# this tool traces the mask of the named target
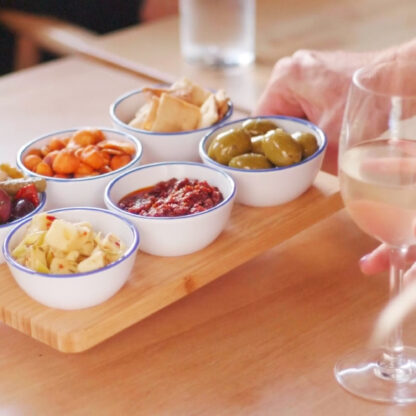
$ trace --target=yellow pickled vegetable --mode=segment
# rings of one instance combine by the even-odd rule
[[[6,163],[2,163],[1,165],[0,163],[0,170],[1,170],[7,174],[8,176],[9,177],[13,179],[23,178],[23,174],[17,169]]]

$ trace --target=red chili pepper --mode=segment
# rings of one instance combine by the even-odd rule
[[[39,205],[39,198],[38,193],[34,184],[29,184],[24,186],[17,192],[17,193],[15,197],[16,200],[21,199],[26,199],[33,203],[35,207]]]
[[[56,220],[56,217],[51,215],[47,215],[46,218],[47,220],[46,227],[49,229],[53,222],[54,221]]]

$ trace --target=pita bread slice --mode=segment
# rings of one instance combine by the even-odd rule
[[[150,106],[147,117],[144,124],[144,129],[151,131],[154,121],[155,121],[158,108],[160,100],[157,96],[153,96],[151,102],[150,101]]]
[[[228,110],[228,103],[229,99],[225,91],[221,89],[217,91],[215,95],[215,99],[217,103],[218,113],[219,120],[221,120],[227,112]]]
[[[202,105],[211,93],[203,88],[197,85],[185,77],[180,80],[175,82],[171,87],[172,92],[175,96],[184,100],[196,106],[201,107]]]
[[[144,129],[144,125],[150,110],[151,102],[149,102],[140,107],[139,109],[136,113],[135,116],[129,123],[130,126],[135,128]]]
[[[151,131],[160,132],[166,132],[189,131],[197,128],[201,116],[200,113],[200,109],[196,106],[179,99],[169,94],[165,93],[161,95],[155,119],[153,123]]]
[[[199,122],[198,128],[203,128],[211,126],[217,122],[219,118],[218,119],[218,114],[217,103],[213,94],[210,94],[203,104],[200,109],[201,114],[201,118]]]
[[[159,97],[164,93],[169,92],[172,90],[169,88],[159,88],[145,87],[141,90],[145,93],[150,93],[152,97],[153,95],[157,95],[155,96]]]
[[[153,96],[151,100],[140,108],[136,114],[135,118],[129,123],[130,126],[150,131],[152,127],[154,121],[156,117],[157,110],[159,103],[159,97]]]

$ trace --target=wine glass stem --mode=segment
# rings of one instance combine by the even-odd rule
[[[400,323],[393,331],[387,342],[385,350],[379,363],[378,376],[397,381],[407,378],[407,372],[402,369],[406,362],[406,357],[403,356],[402,325]],[[405,268],[406,257],[408,249],[407,247],[390,247],[390,299],[394,298],[401,293],[403,282],[403,276]]]
[[[403,278],[405,263],[405,257],[407,253],[407,248],[401,248],[391,247],[390,250],[390,299],[394,298],[401,293],[403,284]],[[402,325],[400,324],[393,332],[390,338],[388,343],[388,347],[392,352],[401,353],[403,348],[402,335]]]

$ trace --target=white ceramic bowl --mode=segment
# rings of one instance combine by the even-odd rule
[[[28,176],[42,177],[47,180],[48,198],[47,209],[61,208],[75,206],[89,206],[104,207],[103,193],[106,185],[115,177],[119,174],[139,165],[142,153],[142,147],[140,142],[134,137],[125,133],[106,128],[99,128],[105,135],[107,139],[112,140],[131,143],[135,146],[136,152],[135,156],[128,164],[117,170],[101,175],[82,178],[66,179],[50,177],[39,175],[29,170],[24,166],[22,161],[29,150],[33,148],[39,148],[45,145],[54,137],[63,138],[84,127],[64,130],[51,133],[33,140],[24,146],[18,151],[17,160],[18,167]]]
[[[113,296],[126,282],[133,267],[139,243],[139,236],[135,227],[128,221],[118,215],[103,209],[77,207],[48,211],[51,215],[74,222],[87,221],[91,223],[95,232],[100,231],[104,234],[111,232],[115,234],[126,244],[127,250],[121,258],[105,267],[91,272],[66,275],[42,274],[29,269],[16,262],[11,255],[12,251],[22,239],[28,227],[30,219],[21,222],[7,237],[3,245],[3,252],[11,272],[19,286],[31,297],[37,301],[49,307],[60,309],[79,309],[93,306],[101,303]]]
[[[131,91],[120,97],[110,106],[110,116],[112,121],[113,127],[119,130],[130,134],[139,139],[143,146],[143,159],[142,164],[156,162],[184,160],[185,161],[200,161],[198,150],[198,144],[202,137],[213,128],[227,121],[231,117],[233,110],[232,102],[229,102],[229,108],[223,119],[212,126],[205,128],[183,132],[165,133],[151,132],[129,126],[128,124],[134,117],[137,111],[142,105],[146,103],[146,95],[140,89]]]
[[[315,135],[319,146],[316,153],[296,164],[287,167],[267,169],[248,170],[235,168],[223,165],[208,157],[207,150],[212,140],[219,134],[231,128],[240,126],[246,119],[237,120],[223,125],[209,133],[201,140],[199,148],[200,155],[203,162],[210,166],[222,169],[233,177],[237,185],[236,202],[246,205],[259,207],[283,204],[297,198],[311,186],[322,164],[328,140],[322,130],[308,121],[296,118],[283,116],[269,116],[265,117],[254,117],[273,121],[280,127],[291,134],[298,131],[311,133]]]
[[[178,256],[193,253],[205,247],[217,238],[226,225],[232,209],[235,193],[235,184],[230,176],[219,170],[199,163],[189,162],[166,162],[142,166],[124,174],[113,180],[107,187],[105,193],[105,202],[109,209],[131,220],[140,232],[141,242],[140,250],[157,256]],[[212,186],[218,187],[224,198],[222,202],[214,207],[203,212],[179,217],[150,217],[133,214],[119,208],[117,204],[122,197],[136,190],[154,185],[161,181],[165,181],[172,178],[182,179],[184,178],[205,180]]]
[[[39,204],[32,212],[21,218],[12,222],[0,225],[0,245],[2,246],[5,239],[9,232],[15,227],[27,219],[40,212],[44,209],[46,202],[46,193],[44,192],[39,194],[40,198]],[[5,261],[2,251],[0,249],[0,264],[4,263]]]

